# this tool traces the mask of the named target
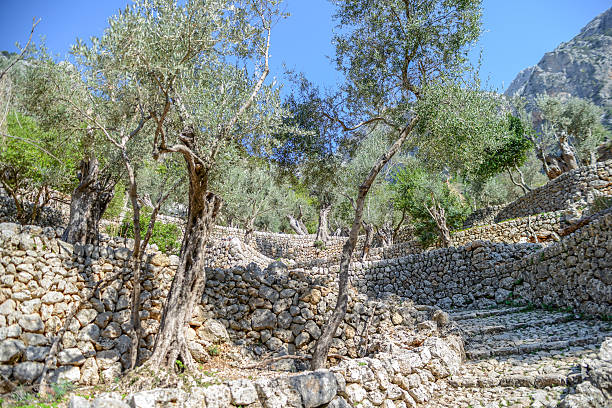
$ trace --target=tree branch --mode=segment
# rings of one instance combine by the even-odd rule
[[[21,52],[16,59],[9,64],[1,73],[0,71],[0,81],[8,72],[18,61],[22,59],[31,41],[35,28],[41,20],[41,19],[36,20],[34,16],[32,26],[26,46],[21,50]]]

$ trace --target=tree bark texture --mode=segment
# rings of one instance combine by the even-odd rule
[[[451,246],[452,242],[449,228],[448,228],[446,220],[445,210],[435,198],[432,193],[432,198],[433,204],[430,206],[426,206],[427,211],[435,222],[438,232],[442,246],[446,248]]]
[[[368,223],[363,223],[363,226],[365,230],[365,238],[363,247],[361,253],[360,259],[363,261],[366,259],[369,253],[370,249],[372,245],[374,234],[374,229],[372,224]]]
[[[290,215],[287,216],[289,223],[292,229],[299,235],[305,235],[307,234],[307,230],[301,221]]]
[[[169,291],[150,362],[155,367],[173,367],[178,359],[186,368],[192,370],[197,368],[188,348],[185,332],[185,325],[189,322],[194,305],[201,297],[206,284],[205,263],[205,248],[215,220],[221,207],[221,199],[214,194],[206,191],[208,179],[207,174],[199,172],[191,163],[190,170],[189,211],[180,261]]]
[[[348,299],[349,269],[353,252],[356,246],[360,229],[361,229],[365,200],[371,186],[382,169],[397,152],[413,129],[417,122],[416,116],[411,119],[409,124],[400,133],[398,138],[389,149],[387,152],[380,156],[359,188],[357,199],[355,203],[355,214],[348,238],[343,247],[340,263],[340,268],[338,278],[338,296],[334,311],[324,328],[322,334],[316,342],[311,361],[311,369],[316,370],[325,367],[332,341],[335,334],[346,314],[348,303]]]
[[[323,205],[319,210],[319,222],[316,237],[316,241],[328,242],[329,238],[328,217],[331,210],[331,205]]]
[[[81,161],[80,166],[80,170],[78,174],[79,184],[73,192],[71,198],[69,221],[61,239],[72,244],[97,244],[99,236],[99,222],[102,216],[113,196],[114,192],[115,181],[111,180],[110,176],[101,177],[98,162],[94,156]]]

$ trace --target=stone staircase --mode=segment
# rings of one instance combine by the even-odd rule
[[[449,314],[459,326],[466,341],[465,347],[467,360],[458,373],[441,384],[441,388],[426,406],[430,408],[447,407],[485,407],[489,408],[510,407],[556,407],[570,388],[582,381],[580,364],[583,359],[594,357],[605,337],[612,337],[612,322],[582,319],[572,313],[532,310],[523,306],[499,309],[462,311]]]

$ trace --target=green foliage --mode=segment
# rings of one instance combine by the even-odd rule
[[[419,94],[419,90],[430,81],[442,75],[452,75],[456,78],[461,76],[467,60],[467,50],[480,34],[481,0],[438,0],[415,2],[406,2],[402,0],[376,1],[344,0],[335,2],[337,9],[335,17],[339,27],[333,40],[336,45],[335,63],[347,80],[343,87],[347,103],[347,108],[353,121],[377,116],[383,112],[387,122],[401,129],[406,123],[406,114]]]
[[[536,104],[541,120],[539,124],[541,129],[539,137],[543,145],[548,152],[556,152],[556,142],[560,134],[565,133],[570,137],[570,141],[576,150],[580,160],[587,162],[591,160],[589,156],[603,140],[609,138],[609,133],[602,124],[604,113],[602,108],[587,100],[575,97],[565,98],[545,95],[541,95],[536,98]]]
[[[434,243],[438,237],[436,224],[426,208],[433,206],[433,197],[445,209],[447,226],[451,230],[459,228],[469,213],[469,209],[458,193],[449,183],[445,183],[441,174],[431,173],[417,163],[410,163],[394,174],[391,186],[394,192],[394,202],[397,209],[404,210],[410,217],[416,235],[424,246],[428,246]]]
[[[417,145],[418,154],[429,167],[437,171],[447,170],[455,174],[467,174],[482,166],[486,159],[485,152],[498,149],[502,142],[506,124],[503,116],[499,114],[503,102],[496,93],[481,91],[479,80],[457,82],[447,79],[429,82],[423,90],[423,95],[416,106],[416,112],[420,119],[417,127],[418,135]]]
[[[605,210],[611,207],[612,207],[612,197],[608,196],[597,196],[594,200],[591,206],[591,212],[593,213],[597,213]]]
[[[76,166],[76,159],[70,146],[62,146],[58,132],[41,130],[33,118],[14,112],[7,116],[7,126],[8,136],[2,136],[2,145],[0,149],[0,165],[3,173],[10,173],[11,176],[2,178],[10,187],[18,189],[22,188],[30,191],[42,185],[46,185],[64,191],[69,190],[72,184],[72,171]]]
[[[108,205],[104,214],[103,218],[107,220],[116,220],[121,213],[124,207],[126,200],[125,191],[126,193],[126,187],[122,182],[118,182],[115,186],[114,190],[114,194],[112,199]]]
[[[526,124],[522,122],[519,118],[509,114],[507,121],[507,130],[499,146],[495,149],[485,149],[484,158],[475,172],[476,177],[481,180],[486,180],[500,173],[505,170],[516,166],[520,167],[527,161],[528,154],[533,147],[533,143],[524,136],[529,131]]]
[[[213,191],[220,195],[224,202],[222,209],[223,220],[229,225],[236,225],[245,229],[251,229],[257,226],[257,229],[277,231],[282,227],[283,214],[295,204],[296,198],[288,184],[276,178],[277,167],[260,160],[245,158],[235,152],[233,156],[225,155],[224,159],[219,161],[220,177],[213,180],[212,185]]]
[[[180,228],[174,224],[156,222],[151,235],[150,244],[156,244],[162,252],[169,253],[177,253],[180,248],[182,235]],[[120,236],[128,238],[134,238],[134,229],[131,217],[123,221],[119,232]],[[142,211],[140,221],[142,238],[145,235],[150,221],[150,215]]]
[[[207,351],[210,356],[217,356],[221,354],[219,347],[215,345],[210,345],[212,346],[209,346]]]
[[[325,244],[324,242],[320,240],[316,240],[315,242],[314,240],[313,246],[319,250],[325,250],[326,248]]]

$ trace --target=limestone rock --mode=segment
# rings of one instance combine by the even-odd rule
[[[11,339],[0,342],[0,364],[13,364],[21,359],[26,349],[26,348],[22,341]]]
[[[221,323],[217,321],[212,319],[208,319],[196,330],[197,334],[200,339],[214,343],[220,343],[228,341],[230,339],[226,329]]]
[[[276,326],[277,321],[276,317],[270,310],[266,309],[256,309],[253,313],[251,319],[251,323],[253,330],[274,329]]]
[[[24,331],[34,333],[42,333],[45,327],[43,322],[41,318],[38,314],[31,314],[27,315],[22,315],[19,319],[19,324],[23,329]]]
[[[206,391],[205,395],[206,407],[209,408],[222,408],[227,407],[231,405],[232,395],[228,386],[226,385],[211,385]]]
[[[85,358],[82,353],[80,349],[76,348],[70,348],[61,351],[57,354],[58,362],[62,365],[70,365],[79,366],[85,364]]]
[[[230,381],[228,384],[231,395],[231,401],[233,405],[248,405],[253,403],[257,401],[258,396],[255,387],[251,381],[242,379],[238,380]]]
[[[13,370],[13,375],[16,380],[22,383],[32,384],[42,373],[44,367],[43,363],[36,362],[32,362],[28,361],[16,365]]]
[[[337,385],[335,375],[327,370],[323,370],[294,376],[289,379],[290,384],[296,389],[301,396],[303,407],[308,408],[317,407],[330,402],[337,392]]]
[[[185,400],[187,396],[184,391],[177,389],[163,389],[159,388],[146,391],[139,392],[132,394],[126,398],[131,408],[142,408],[161,407],[177,405],[177,403]]]

